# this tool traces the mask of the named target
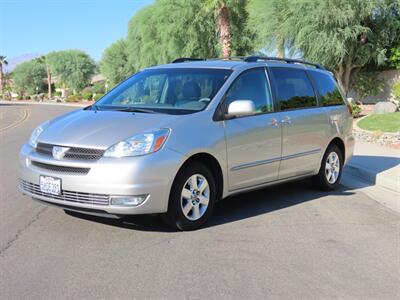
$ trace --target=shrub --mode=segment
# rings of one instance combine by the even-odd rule
[[[62,95],[61,91],[55,91],[54,94],[54,96],[61,97]]]
[[[17,100],[23,100],[23,96],[22,95],[18,95],[17,98]]]
[[[66,102],[79,102],[81,99],[82,98],[80,94],[77,94],[69,96],[66,98]]]
[[[92,92],[83,92],[82,94],[82,98],[85,100],[91,100],[93,96]]]
[[[30,100],[32,98],[30,96],[26,96],[25,98],[26,100]]]
[[[359,117],[361,112],[361,106],[357,104],[351,104],[352,106],[352,116],[355,118]]]
[[[390,50],[391,54],[389,59],[390,63],[390,66],[396,69],[400,69],[400,47],[396,47],[398,48],[393,48]]]
[[[92,92],[98,94],[106,93],[105,92],[105,83],[100,81],[101,82],[97,82],[93,84],[92,88]]]
[[[99,99],[105,95],[102,93],[98,93],[100,94],[94,94],[93,100],[97,101]]]

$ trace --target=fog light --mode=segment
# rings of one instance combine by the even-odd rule
[[[148,195],[137,195],[133,196],[111,196],[111,205],[124,206],[137,206],[141,204],[147,199]]]

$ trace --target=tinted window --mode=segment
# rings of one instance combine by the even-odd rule
[[[322,106],[342,105],[343,101],[341,94],[333,77],[333,76],[319,72],[311,71],[313,72],[308,72],[314,81],[317,87],[320,97],[320,101]]]
[[[271,71],[274,77],[277,94],[277,98],[280,104],[281,110],[286,110],[313,107],[317,106],[317,103],[313,88],[310,81],[307,76],[306,72],[304,70],[284,68],[271,68]]]
[[[239,100],[250,100],[254,102],[256,108],[256,112],[260,113],[271,112],[273,111],[273,106],[272,97],[268,85],[266,78],[265,69],[256,69],[254,70],[247,71],[239,76],[232,85],[229,90],[227,94],[225,99],[225,103],[226,107],[234,101]]]

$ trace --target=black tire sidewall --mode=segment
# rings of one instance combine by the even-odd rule
[[[168,216],[169,221],[168,223],[181,230],[191,230],[196,229],[203,225],[208,220],[212,213],[215,205],[216,195],[216,187],[214,178],[210,170],[202,164],[197,162],[193,162],[186,165],[180,170],[175,179],[172,187],[169,199]],[[193,221],[187,219],[183,213],[181,206],[181,193],[185,183],[193,174],[200,174],[205,177],[209,184],[210,192],[209,204],[205,213],[200,219]]]

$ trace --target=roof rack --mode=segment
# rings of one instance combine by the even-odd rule
[[[324,70],[325,68],[320,64],[313,63],[297,59],[283,58],[276,57],[260,56],[248,56],[243,59],[246,62],[256,62],[260,60],[269,61],[282,61],[287,63],[296,64],[294,63],[309,65],[316,67],[317,69],[321,69]]]
[[[179,63],[193,61],[203,61],[206,59],[198,58],[178,58],[174,60],[170,63]]]
[[[276,57],[260,56],[249,56],[245,57],[241,56],[232,56],[234,57],[218,58],[205,59],[203,58],[178,58],[172,61],[172,63],[178,63],[194,61],[218,60],[241,60],[245,62],[256,62],[261,60],[262,61],[280,61],[292,64],[299,64],[310,65],[315,67],[319,69],[325,70],[325,68],[320,64],[313,63],[297,59],[283,58]]]

